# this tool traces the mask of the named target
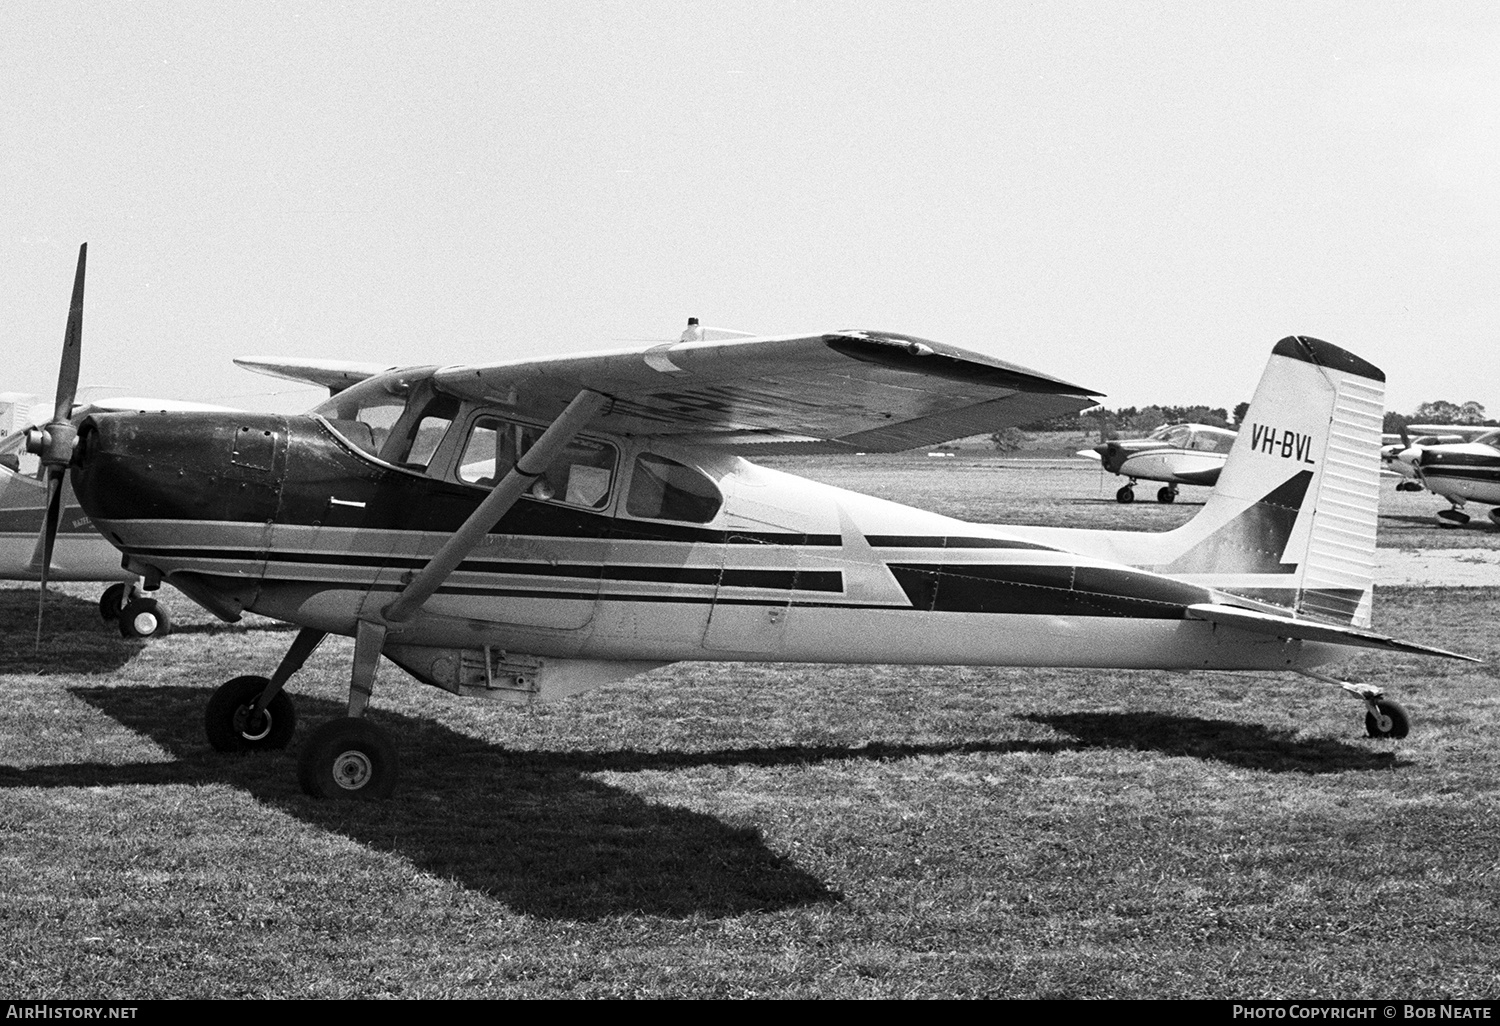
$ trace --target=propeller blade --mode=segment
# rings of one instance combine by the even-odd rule
[[[48,468],[48,496],[34,561],[40,563],[39,591],[34,648],[39,652],[51,559],[60,518],[62,499],[64,468]]]
[[[83,243],[80,248],[60,364],[53,418],[43,428],[28,430],[26,444],[28,451],[39,456],[45,472],[48,487],[47,504],[33,560],[39,564],[40,577],[36,645],[40,647],[42,619],[51,560],[60,519],[63,484],[76,439],[76,430],[71,420],[80,371],[82,322],[87,245]]]
[[[47,474],[47,498],[42,522],[31,562],[32,567],[39,570],[45,577],[49,568],[60,518],[65,468],[49,468]]]
[[[53,421],[66,421],[71,417],[79,381],[83,306],[87,244],[83,243],[80,248],[60,365]]]

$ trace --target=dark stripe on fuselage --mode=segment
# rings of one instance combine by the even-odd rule
[[[1158,619],[1182,619],[1189,604],[1213,601],[1207,589],[1146,574],[1108,568],[1030,565],[890,564],[890,569],[916,609],[937,612],[964,612],[1091,616],[1125,616]]]
[[[498,576],[521,576],[645,583],[664,583],[838,593],[844,589],[842,572],[784,569],[698,567],[609,564],[553,564],[474,559],[461,562],[455,572],[492,574]],[[165,548],[126,549],[129,554],[149,561],[153,557],[247,562],[259,566],[262,561],[305,565],[419,570],[429,563],[427,558],[344,554],[213,549]]]
[[[980,537],[958,536],[874,535],[869,535],[865,538],[871,546],[877,548],[969,549],[1001,549],[1059,551],[1055,547],[1015,540]]]

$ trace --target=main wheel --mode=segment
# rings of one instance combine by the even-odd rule
[[[1121,487],[1116,494],[1116,498],[1118,503],[1127,504],[1133,502],[1135,498],[1133,488],[1129,485]]]
[[[117,620],[121,611],[127,586],[123,583],[117,583],[112,585],[104,591],[99,600],[99,612],[102,619],[106,622],[113,622]]]
[[[171,621],[169,611],[154,599],[146,597],[139,597],[129,602],[119,614],[119,629],[122,637],[128,638],[165,636],[171,629]]]
[[[1398,703],[1390,700],[1382,699],[1376,701],[1377,708],[1390,725],[1384,730],[1384,726],[1374,713],[1367,712],[1366,719],[1367,734],[1373,738],[1384,738],[1397,739],[1406,737],[1409,733],[1410,723],[1408,714],[1404,707]]]
[[[1162,504],[1169,504],[1175,501],[1177,492],[1170,487],[1162,487],[1157,494],[1157,501]]]
[[[386,732],[362,719],[344,718],[325,723],[311,733],[299,757],[299,783],[306,794],[327,799],[381,799],[389,797],[393,791],[399,767],[396,747]]]
[[[292,700],[284,691],[278,692],[260,716],[252,718],[251,713],[256,700],[269,684],[269,678],[257,676],[242,676],[227,681],[216,690],[205,708],[205,732],[212,747],[217,751],[227,752],[282,749],[289,743],[295,729],[296,715]]]

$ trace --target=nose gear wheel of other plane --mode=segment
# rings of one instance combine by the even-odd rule
[[[1162,504],[1169,504],[1175,501],[1177,494],[1176,488],[1172,486],[1167,486],[1160,489],[1157,494],[1157,501]]]
[[[128,638],[165,636],[171,629],[171,620],[167,609],[159,604],[155,599],[143,596],[132,599],[119,614],[119,629],[122,637]]]
[[[1134,501],[1135,496],[1132,486],[1127,484],[1119,489],[1116,494],[1117,503],[1128,504]]]
[[[300,786],[307,795],[328,799],[384,799],[392,793],[398,773],[398,757],[395,745],[385,731],[363,719],[346,717],[321,724],[308,738],[299,757],[298,775]]]
[[[99,612],[102,620],[107,623],[116,621],[126,603],[126,585],[122,583],[116,583],[107,588],[99,598]]]
[[[256,700],[270,683],[269,678],[249,675],[231,679],[218,688],[207,704],[205,711],[205,734],[215,751],[227,752],[282,749],[288,744],[295,730],[296,717],[293,702],[285,692],[277,692],[263,713],[255,716],[254,709]]]

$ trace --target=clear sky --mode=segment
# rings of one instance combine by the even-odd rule
[[[982,351],[1106,392],[1108,406],[1205,402],[1229,407],[1249,397],[1272,343],[1288,333],[1312,334],[1347,347],[1386,369],[1391,408],[1407,412],[1426,399],[1477,400],[1500,416],[1500,11],[1495,3],[1137,2],[655,2],[87,2],[10,0],[0,21],[0,389],[52,393],[77,244],[90,243],[82,380],[130,392],[294,412],[320,394],[233,368],[232,356],[280,354],[409,363],[484,362],[676,338],[689,314],[708,324],[768,334],[866,326],[906,332]]]

